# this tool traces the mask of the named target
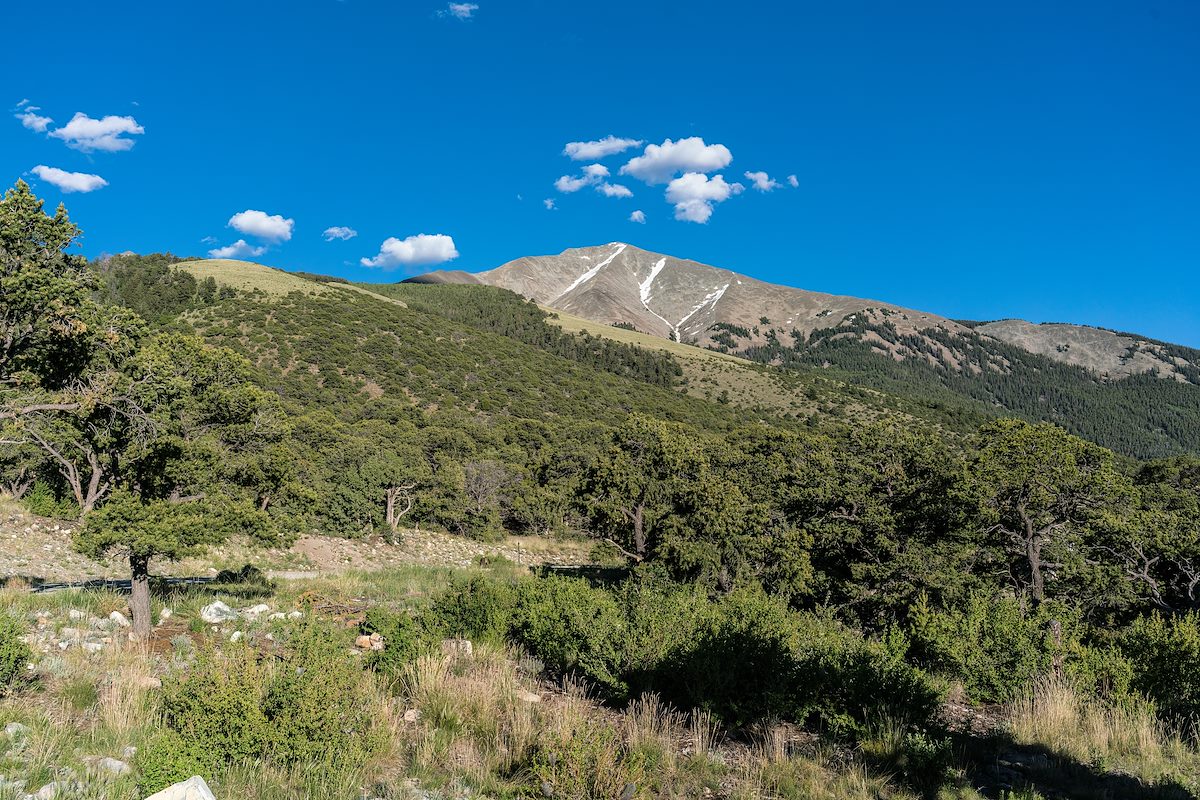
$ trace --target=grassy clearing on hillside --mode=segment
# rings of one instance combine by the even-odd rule
[[[294,291],[310,294],[324,294],[334,291],[329,286],[292,275],[284,271],[251,262],[227,259],[210,259],[182,262],[176,266],[202,280],[208,277],[214,278],[217,283],[245,291],[259,290],[269,295],[285,295]]]

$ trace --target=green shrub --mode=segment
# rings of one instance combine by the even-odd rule
[[[375,607],[368,610],[360,631],[365,634],[379,634],[383,639],[385,648],[381,651],[371,651],[366,654],[364,663],[369,668],[393,678],[398,676],[405,665],[411,662],[433,638],[423,623],[407,613],[395,613],[379,607]]]
[[[182,743],[185,753],[213,753],[224,763],[266,758],[284,764],[306,763],[321,766],[359,765],[381,746],[380,733],[372,722],[373,695],[367,677],[334,632],[312,620],[297,628],[281,660],[265,663],[247,646],[233,646],[222,652],[203,650],[188,673],[164,685],[163,721]]]
[[[1135,621],[1125,637],[1123,649],[1134,665],[1133,686],[1155,701],[1160,712],[1170,718],[1182,721],[1200,718],[1200,613],[1191,612],[1177,617],[1165,617],[1158,613],[1142,617]]]
[[[628,686],[621,676],[622,650],[625,644],[626,627],[623,611],[609,592],[592,587],[584,580],[553,577],[520,583],[511,636],[554,670],[579,674],[611,697],[624,697],[628,692]]]
[[[138,772],[138,787],[142,795],[148,795],[195,775],[211,780],[218,752],[198,742],[186,740],[173,730],[163,730],[154,734],[139,748],[136,757],[136,764]]]
[[[1129,670],[1117,653],[1090,649],[1084,642],[1084,630],[1078,612],[1060,603],[1046,602],[1032,611],[1014,598],[974,594],[959,608],[939,611],[930,607],[922,595],[912,610],[909,633],[910,659],[922,667],[962,683],[972,701],[995,703],[1010,701],[1037,676],[1046,674],[1058,666],[1082,688],[1119,694],[1127,690]]]
[[[23,639],[28,629],[24,622],[7,613],[0,612],[0,694],[4,694],[23,670],[32,657],[31,651]]]
[[[63,519],[71,519],[78,518],[79,514],[78,506],[71,499],[58,497],[50,485],[42,481],[37,481],[24,496],[23,501],[25,506],[31,513],[39,516]]]
[[[483,576],[476,576],[464,581],[455,582],[437,598],[425,615],[426,625],[431,632],[442,636],[499,642],[504,640],[511,627],[516,606],[517,592],[515,586],[507,582],[494,580]]]

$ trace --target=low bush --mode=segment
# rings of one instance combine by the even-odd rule
[[[280,659],[265,660],[248,646],[227,647],[224,651],[203,650],[189,670],[164,685],[162,715],[166,730],[142,758],[143,773],[164,781],[188,769],[208,777],[221,766],[259,758],[283,765],[303,763],[320,768],[360,765],[383,745],[382,735],[373,718],[374,688],[337,634],[312,620],[295,631]]]
[[[444,631],[490,639],[505,637],[530,651],[551,669],[583,678],[608,701],[623,701],[643,691],[657,692],[682,707],[707,709],[727,722],[741,725],[777,716],[797,721],[814,721],[836,732],[855,734],[872,714],[886,713],[924,726],[937,708],[938,695],[928,678],[880,645],[871,643],[832,620],[792,611],[785,604],[758,591],[737,592],[715,601],[693,588],[633,579],[611,591],[574,579],[552,577],[509,584],[479,579],[453,587],[433,603],[432,623]]]
[[[32,656],[31,652],[24,640],[27,628],[24,622],[5,612],[0,612],[0,695],[4,694],[24,669]]]
[[[907,631],[908,657],[914,664],[961,683],[972,701],[995,703],[1011,701],[1036,678],[1057,671],[1074,681],[1080,688],[1109,695],[1120,696],[1128,691],[1131,672],[1128,662],[1116,650],[1090,647],[1085,640],[1085,628],[1077,611],[1061,603],[1045,602],[1033,610],[1014,598],[974,594],[961,607],[945,610],[931,608],[922,595],[912,610],[910,627]]]
[[[1154,701],[1163,715],[1180,722],[1200,720],[1200,614],[1192,612],[1177,617],[1166,617],[1157,613],[1137,619],[1130,628],[1123,641],[1123,650],[1134,665],[1133,686]]]

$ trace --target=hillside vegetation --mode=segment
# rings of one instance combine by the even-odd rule
[[[783,797],[1193,797],[1198,789],[1195,724],[1200,698],[1200,463],[1187,455],[1138,462],[1052,424],[993,417],[972,425],[948,410],[819,381],[813,407],[791,410],[696,397],[683,359],[668,351],[568,332],[512,293],[457,287],[369,288],[248,267],[224,283],[201,262],[127,254],[90,265],[68,251],[78,232],[63,210],[51,217],[21,182],[0,203],[0,339],[0,481],[34,512],[73,520],[68,537],[82,555],[128,562],[128,595],[89,590],[47,599],[10,586],[0,618],[0,720],[19,723],[0,740],[0,773],[42,787],[131,799],[195,774],[213,782],[222,797]],[[571,539],[589,562],[535,572],[489,557],[465,573],[403,569],[300,584],[275,584],[250,567],[186,589],[155,580],[169,566],[229,541],[284,552],[302,532],[398,543],[416,526],[479,541],[519,535]]]

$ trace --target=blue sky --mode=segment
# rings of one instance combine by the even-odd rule
[[[84,252],[161,251],[198,255],[242,241],[265,264],[388,282],[434,267],[405,262],[459,254],[444,267],[483,270],[517,257],[618,240],[804,288],[881,299],[961,318],[1088,322],[1200,346],[1200,7],[1196,2],[757,2],[558,2],[483,0],[457,7],[419,0],[344,0],[99,4],[68,1],[57,3],[55,31],[36,4],[5,4],[0,27],[12,33],[0,55],[9,122],[0,121],[0,162],[10,183],[23,176],[53,204],[62,199],[85,232]],[[601,159],[571,160],[563,147],[611,136],[643,143]],[[779,186],[760,192],[746,173],[764,172]],[[352,228],[355,238],[324,240],[330,227]],[[604,196],[603,185],[625,187],[633,196]],[[563,175],[580,187],[571,193],[554,188]],[[65,193],[55,183],[92,190]]]

